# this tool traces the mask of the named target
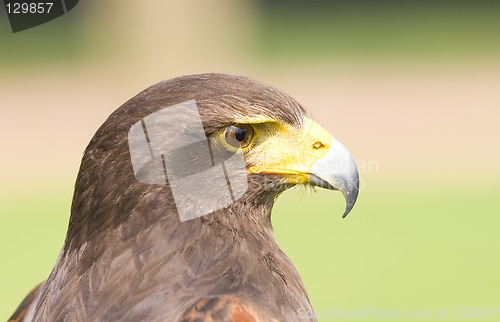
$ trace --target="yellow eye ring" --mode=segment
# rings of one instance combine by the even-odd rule
[[[253,136],[253,130],[252,126],[245,124],[235,124],[227,127],[224,133],[224,138],[226,143],[231,146],[235,148],[245,148],[251,144]]]

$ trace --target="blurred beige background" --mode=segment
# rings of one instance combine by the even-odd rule
[[[27,31],[12,34],[2,13],[0,59],[0,137],[2,150],[0,156],[0,257],[4,265],[0,272],[0,319],[7,318],[31,287],[48,275],[63,241],[68,220],[72,189],[83,150],[98,127],[117,107],[143,89],[161,80],[192,73],[221,72],[251,76],[283,90],[305,105],[316,120],[347,146],[358,162],[363,180],[359,212],[353,212],[352,229],[377,218],[402,218],[409,200],[427,202],[424,196],[435,195],[438,204],[441,192],[450,192],[438,209],[446,211],[448,203],[472,193],[486,217],[473,236],[489,236],[489,245],[474,237],[475,247],[489,253],[489,267],[499,268],[498,203],[500,167],[500,6],[488,1],[433,4],[429,1],[407,1],[405,5],[386,0],[377,5],[364,0],[353,4],[343,1],[304,3],[300,1],[173,1],[121,1],[82,1],[75,9],[59,19]],[[295,245],[297,236],[287,232],[287,217],[281,214],[277,219],[276,230],[284,245],[295,252],[290,255],[301,271],[315,307],[330,309],[333,295],[320,288],[314,276],[322,276],[324,286],[329,285],[321,269],[303,259],[304,250]],[[475,213],[445,213],[446,217],[433,214],[437,227],[433,238],[466,239],[458,230],[447,230],[447,223]],[[485,305],[500,300],[493,290],[500,286],[500,280],[487,272],[484,278]],[[329,234],[320,244],[307,243],[308,236],[300,236],[309,247],[306,251],[320,253],[341,240]],[[466,279],[482,271],[482,263],[475,263],[458,275]],[[381,224],[370,229],[364,226],[367,240],[376,239],[375,231],[382,235],[388,227]],[[397,241],[402,253],[407,249],[418,249],[419,240]],[[440,306],[438,299],[430,304],[417,297],[414,307]],[[396,192],[406,197],[399,198],[397,209],[391,209],[391,194]],[[401,309],[408,306],[400,302],[387,300],[386,305]],[[353,285],[331,284],[344,294]],[[414,226],[403,228],[418,240],[419,233]],[[337,197],[334,212],[340,215],[341,199]],[[292,216],[290,226],[305,224]],[[445,263],[460,263],[461,254]],[[402,222],[396,221],[391,229],[401,229]],[[377,305],[375,300],[358,305]],[[322,224],[319,216],[311,225]],[[379,266],[380,274],[391,274]],[[464,193],[454,198],[455,189]],[[472,224],[464,221],[462,228]]]

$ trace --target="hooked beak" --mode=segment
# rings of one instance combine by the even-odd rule
[[[359,176],[356,164],[349,152],[343,145],[332,137],[332,139],[329,150],[322,158],[317,160],[313,165],[309,177],[309,182],[311,185],[333,190],[338,190],[342,192],[346,201],[346,206],[343,218],[347,216],[355,204],[359,190]]]
[[[338,190],[342,192],[346,201],[346,207],[343,217],[347,216],[355,204],[359,189],[359,177],[356,164],[347,149],[341,143],[334,139],[330,133],[309,118],[305,118],[302,128],[282,125],[276,129],[277,135],[251,149],[247,157],[253,165],[246,170],[252,174],[274,174],[281,175],[288,184],[306,184],[333,190]]]

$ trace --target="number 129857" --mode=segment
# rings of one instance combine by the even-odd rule
[[[7,3],[6,6],[8,14],[37,14],[50,13],[53,3],[49,2],[43,3],[28,3],[30,2],[20,3],[15,2],[13,3]]]

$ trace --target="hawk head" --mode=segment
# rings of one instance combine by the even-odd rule
[[[295,268],[279,247],[272,233],[270,214],[275,200],[281,192],[295,185],[315,186],[340,191],[346,199],[345,217],[356,203],[359,181],[356,165],[345,147],[307,116],[301,105],[288,95],[263,83],[244,77],[220,74],[203,74],[181,77],[159,83],[143,91],[119,107],[97,131],[85,151],[76,183],[65,245],[52,273],[40,289],[34,316],[42,320],[177,320],[188,321],[211,317],[218,321],[234,321],[238,313],[249,321],[296,321],[298,309],[311,309],[307,293]],[[180,213],[187,209],[199,214],[188,220],[181,220]],[[196,114],[187,113],[195,105]]]

